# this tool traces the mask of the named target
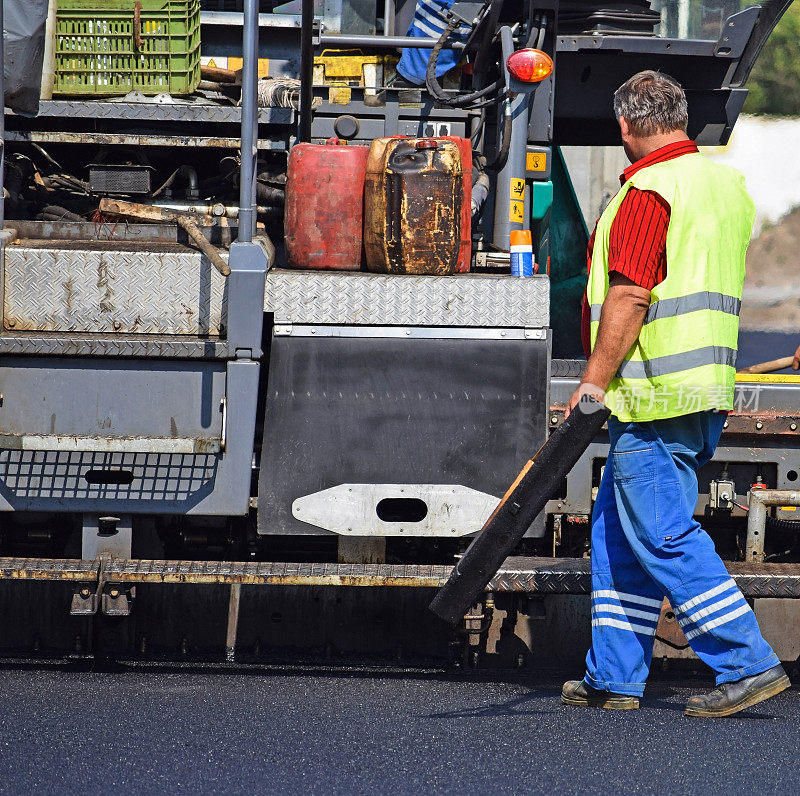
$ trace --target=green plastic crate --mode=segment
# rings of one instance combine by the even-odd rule
[[[56,59],[54,93],[63,96],[100,96],[123,95],[135,90],[148,95],[163,93],[182,95],[194,93],[200,80],[200,0],[72,0],[58,0],[57,9],[55,55]]]

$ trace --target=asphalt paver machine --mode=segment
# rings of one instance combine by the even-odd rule
[[[112,4],[133,45],[129,84],[103,71],[74,87],[76,40],[106,50],[112,33],[94,16],[82,30],[45,24],[44,71],[52,58],[55,77],[36,108],[6,110],[0,376],[0,566],[5,655],[41,651],[128,655],[227,655],[230,660],[367,650],[397,659],[413,650],[461,661],[494,655],[523,664],[548,638],[516,627],[545,613],[542,596],[588,593],[588,517],[608,445],[602,430],[525,534],[457,635],[444,630],[424,608],[523,465],[563,422],[563,407],[581,374],[579,309],[585,281],[587,231],[561,147],[616,146],[613,89],[641,68],[661,69],[687,89],[691,135],[700,145],[726,144],[747,94],[744,82],[787,2],[742,7],[737,1],[615,4],[521,0],[462,1],[440,10],[442,34],[403,36],[415,4],[304,0],[296,7],[208,1],[197,5],[192,90],[154,90],[142,67],[156,32],[140,4]],[[352,148],[401,136],[416,142],[456,141],[472,158],[463,180],[467,271],[437,274],[290,268],[284,234],[288,158],[293,146],[337,140]],[[721,447],[702,475],[699,507],[748,597],[800,597],[800,570],[791,551],[768,563],[791,535],[800,406],[800,384],[770,380],[741,382]],[[432,52],[425,87],[396,83],[394,66],[401,49]],[[511,236],[528,231],[536,274],[511,277]],[[461,55],[458,68],[437,78],[436,58],[453,49]],[[759,488],[761,510],[748,531],[744,504]],[[404,210],[404,228],[428,231],[425,215]],[[666,608],[662,637],[674,642]]]

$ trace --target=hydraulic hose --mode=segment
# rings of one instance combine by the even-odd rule
[[[504,115],[501,147],[495,159],[491,163],[487,164],[486,169],[493,171],[499,171],[503,169],[507,161],[510,149],[512,130],[512,120],[511,101],[506,97],[504,105]]]
[[[442,104],[452,107],[463,107],[472,103],[503,87],[505,81],[501,79],[482,89],[465,95],[451,96],[443,90],[436,76],[436,67],[441,50],[449,37],[461,23],[459,19],[455,17],[450,21],[432,49],[428,62],[426,72],[426,86],[429,92]]]

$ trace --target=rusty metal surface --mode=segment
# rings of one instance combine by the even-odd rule
[[[723,429],[723,436],[740,435],[768,437],[796,438],[800,436],[800,414],[790,414],[765,411],[761,412],[734,412],[729,413]],[[549,425],[552,430],[564,423],[564,406],[560,404],[551,404],[549,418]]]
[[[424,274],[449,275],[455,273],[460,244],[463,191],[461,157],[457,144],[452,141],[437,139],[435,148],[416,148],[423,145],[416,139],[383,138],[373,142],[367,163],[364,209],[364,244],[368,270],[396,274]]]
[[[108,220],[101,222],[45,221],[22,221],[15,219],[12,225],[18,239],[50,241],[51,246],[53,241],[145,241],[151,243],[177,244],[183,241],[184,237],[176,223],[155,224],[151,223],[140,224],[117,220]],[[215,245],[228,244],[236,237],[238,230],[236,219],[216,219],[218,223],[213,226],[202,227],[201,230],[210,242]]]
[[[198,123],[218,123],[241,124],[241,107],[229,106],[204,102],[158,102],[152,101],[134,102],[121,100],[105,101],[98,100],[58,99],[59,100],[41,100],[37,117],[42,118],[48,117],[74,119],[79,118],[113,120]],[[259,108],[259,124],[290,124],[293,118],[293,110],[286,108]]]
[[[733,412],[729,414],[724,426],[723,435],[748,435],[777,436],[795,438],[800,436],[800,413],[789,414],[764,411],[762,412]]]
[[[439,588],[446,581],[452,568],[447,565],[416,565],[244,562],[142,560],[111,560],[104,566],[103,577],[109,583],[229,584],[315,586],[378,586]],[[550,594],[589,594],[591,585],[589,559],[515,558],[508,558],[498,575],[487,585],[487,591]],[[726,562],[726,566],[747,598],[800,598],[800,564],[785,564]],[[0,558],[0,579],[97,582],[100,566],[100,560]]]
[[[185,148],[199,148],[204,147],[230,149],[238,149],[241,145],[241,138],[225,137],[174,135],[141,135],[125,133],[75,132],[53,131],[32,131],[10,130],[6,132],[6,141],[26,143],[45,143],[90,144],[105,146],[152,147],[159,146]],[[287,150],[285,142],[266,139],[258,139],[258,150]]]
[[[118,242],[91,242],[26,240],[5,248],[3,312],[3,328],[13,331],[203,335],[219,336],[224,326],[225,300],[225,280],[199,252],[177,244],[125,243],[122,251]]]
[[[200,562],[188,561],[133,561],[113,561],[106,567],[106,576],[111,582],[156,583],[228,584],[237,583],[254,585],[385,586],[416,587],[437,587],[443,583],[451,568],[443,565],[396,565],[374,564],[293,563]]]
[[[0,579],[55,581],[72,581],[91,582],[97,580],[100,564],[100,560],[66,559],[41,559],[0,557]]]
[[[656,639],[661,641],[674,649],[682,650],[687,648],[689,644],[681,627],[677,620],[675,613],[669,601],[665,598],[662,604],[658,624],[656,630]]]

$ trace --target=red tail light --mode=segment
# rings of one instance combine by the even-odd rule
[[[506,65],[511,75],[522,82],[534,83],[542,81],[552,73],[554,68],[553,60],[544,52],[530,48],[516,50],[507,60]]]

